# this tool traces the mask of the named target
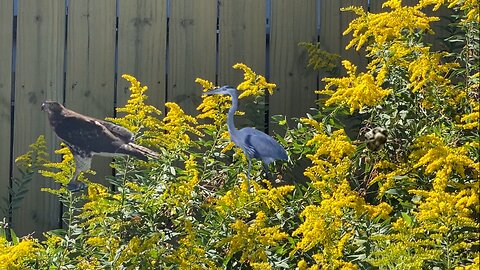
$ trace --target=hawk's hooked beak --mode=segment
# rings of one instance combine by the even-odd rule
[[[46,105],[44,101],[41,106],[41,111],[44,111],[45,109],[45,107]]]

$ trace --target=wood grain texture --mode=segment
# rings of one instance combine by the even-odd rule
[[[357,66],[359,72],[365,71],[367,63],[365,49],[355,50],[355,45],[347,50],[346,47],[352,39],[352,34],[343,35],[343,32],[347,29],[350,22],[354,19],[358,17],[355,13],[348,11],[341,11],[341,8],[352,6],[360,6],[367,10],[367,0],[345,0],[341,1],[321,1],[320,6],[320,43],[323,49],[329,52],[340,55],[340,60],[348,60]],[[363,119],[365,115],[354,113],[356,114],[339,117],[348,135],[352,138],[356,138],[361,127]],[[346,76],[346,71],[343,66],[339,62],[339,74],[332,75],[324,72],[320,72],[320,78],[329,77],[342,76]],[[324,89],[325,82],[321,81],[319,85],[319,89]]]
[[[184,110],[187,114],[196,114],[196,109],[201,100],[202,87],[194,81],[198,77],[215,82],[216,48],[216,26],[217,4],[217,0],[176,0],[170,2],[171,6],[169,31],[169,61],[167,95],[167,100],[178,103]]]
[[[166,60],[167,16],[167,0],[140,0],[136,1],[126,0],[119,0],[119,7],[118,51],[118,66],[117,107],[123,107],[130,96],[129,88],[130,84],[120,76],[126,73],[134,76],[144,85],[148,86],[148,90],[146,93],[149,98],[147,102],[157,107],[163,112],[166,94],[166,76],[165,72]]]
[[[367,9],[367,0],[345,0],[341,1],[320,1],[320,43],[323,49],[331,53],[339,54],[342,60],[346,59],[358,66],[359,70],[364,70],[367,63],[364,50],[356,51],[354,46],[347,50],[346,47],[352,39],[351,34],[344,36],[343,33],[348,27],[349,23],[357,16],[352,12],[341,11],[340,8],[351,6],[361,6]],[[340,68],[343,74],[345,73],[344,69]]]
[[[265,75],[266,61],[266,1],[258,0],[246,0],[242,1],[232,0],[221,0],[219,8],[219,58],[218,85],[230,84],[229,85],[237,85],[243,81],[243,71],[231,68],[235,63],[243,63],[247,65],[259,74]]]
[[[243,63],[250,67],[257,74],[265,76],[266,68],[266,1],[262,0],[221,0],[219,8],[219,54],[218,85],[229,85],[236,86],[243,81],[243,71],[231,68],[235,63]],[[265,105],[253,103],[253,98],[246,98],[241,100],[239,110],[244,111],[246,115],[239,118],[236,123],[238,127],[245,126],[255,126],[260,129],[265,128]]]
[[[316,96],[314,92],[317,85],[317,73],[307,68],[308,56],[306,50],[298,46],[298,42],[314,42],[317,40],[316,27],[316,0],[300,0],[296,1],[282,0],[276,0],[271,2],[271,14],[270,80],[277,84],[277,91],[274,95],[270,97],[270,115],[275,115],[279,114],[288,116],[287,118],[303,116],[308,112],[310,107],[315,107]]]
[[[46,117],[40,110],[41,103],[46,99],[63,100],[63,73],[64,55],[65,11],[64,1],[48,0],[25,0],[19,2],[17,52],[15,91],[14,136],[14,156],[16,157],[28,151],[28,146],[36,140],[39,135],[45,134],[48,149],[53,150],[58,145],[58,141],[53,134]],[[52,180],[35,177],[29,185],[29,191],[22,202],[21,207],[14,212],[13,219],[13,225],[17,235],[24,235],[34,232],[38,238],[43,232],[58,226],[60,219],[59,211],[60,205],[57,198],[47,193],[39,191],[43,187],[54,187]]]
[[[97,1],[93,0],[76,0],[70,2],[67,33],[67,60],[65,102],[66,107],[83,114],[101,119],[113,116],[114,111],[115,75],[115,38],[116,16],[116,0]],[[105,184],[104,176],[113,174],[109,165],[111,158],[94,157],[92,164],[92,169],[97,172],[95,176],[88,176],[89,179]]]
[[[0,210],[7,206],[3,203],[3,198],[8,199],[8,193],[10,182],[10,150],[11,128],[11,102],[12,56],[13,22],[13,1],[0,1]],[[2,217],[0,211],[0,220]]]

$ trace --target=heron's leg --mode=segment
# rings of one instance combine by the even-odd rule
[[[268,164],[264,163],[263,164],[263,170],[265,174],[266,179],[269,180],[269,168]]]
[[[251,163],[251,159],[249,157],[248,159],[248,164],[247,179],[247,184],[248,192],[250,192],[250,182],[249,184],[250,178]]]

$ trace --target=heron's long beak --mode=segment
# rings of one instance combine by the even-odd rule
[[[213,88],[212,90],[202,93],[206,95],[219,94],[225,94],[225,90],[231,86],[222,86],[222,87],[214,89]]]
[[[214,89],[209,91],[203,93],[203,94],[208,95],[216,94],[218,91],[218,89]]]

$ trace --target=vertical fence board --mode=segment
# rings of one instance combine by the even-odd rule
[[[130,84],[120,76],[126,73],[134,76],[144,85],[148,86],[147,96],[149,96],[148,103],[154,105],[162,111],[164,110],[166,83],[165,67],[166,61],[167,13],[166,15],[167,5],[166,0],[142,0],[136,1],[124,0],[120,0],[119,5],[118,53],[118,66],[117,107],[123,107],[129,97],[130,93],[128,89]]]
[[[242,1],[230,0],[220,1],[219,12],[219,54],[218,85],[230,85],[235,86],[243,81],[243,71],[233,69],[232,66],[236,63],[243,63],[247,65],[259,74],[265,76],[266,66],[266,1],[258,0],[246,0]],[[237,122],[237,126],[247,125],[262,128],[265,126],[265,117],[264,119],[265,106],[260,104],[254,104],[250,98],[240,103],[240,110],[245,111],[246,115]]]
[[[365,56],[365,50],[363,47],[358,51],[355,50],[355,46],[347,50],[346,47],[352,39],[352,32],[346,36],[342,33],[347,29],[350,22],[358,16],[352,12],[339,10],[344,7],[353,6],[360,6],[367,10],[367,0],[345,0],[343,1],[321,1],[320,6],[320,44],[326,51],[340,55],[340,60],[348,60],[357,66],[359,71],[366,71],[367,60]],[[347,133],[352,139],[356,137],[360,128],[365,115],[355,114],[339,118],[344,125]],[[332,74],[335,76],[344,76],[346,72],[342,65],[339,68],[340,74]],[[333,75],[321,71],[320,78],[331,77]],[[320,89],[324,88],[325,84],[322,80],[320,84]]]
[[[13,26],[13,1],[0,1],[0,209],[6,206],[2,200],[6,198],[8,199],[10,163],[11,115],[11,96],[12,54]],[[0,216],[0,220],[4,217]]]
[[[101,119],[113,116],[115,65],[115,38],[116,16],[116,0],[97,1],[93,0],[70,0],[67,35],[67,60],[65,102],[67,107],[81,113]],[[109,163],[112,159],[101,157],[94,157],[91,168],[96,171],[96,175],[87,177],[105,184],[104,177],[112,173]]]
[[[63,1],[49,0],[25,0],[19,2],[17,52],[15,92],[14,133],[14,157],[24,153],[28,150],[28,145],[34,142],[39,135],[46,134],[47,148],[52,149],[57,142],[46,119],[46,115],[40,112],[40,106],[43,100],[48,99],[62,100],[63,96],[64,35],[65,29],[65,7]],[[35,231],[39,236],[42,232],[56,227],[59,223],[59,203],[57,198],[47,193],[39,191],[41,187],[53,186],[51,180],[35,177],[29,185],[29,191],[21,204],[21,208],[14,211],[13,222],[16,232],[21,236]]]
[[[274,115],[278,114],[285,115],[289,118],[303,116],[311,107],[315,107],[315,101],[316,97],[315,92],[317,84],[317,73],[307,68],[308,56],[306,50],[298,46],[298,42],[316,42],[317,38],[316,31],[316,0],[300,0],[296,1],[284,0],[274,0],[271,4],[271,15],[270,80],[277,84],[278,90],[270,99],[270,115]]]
[[[366,10],[367,6],[367,0],[349,0],[347,1],[321,1],[320,6],[320,43],[323,49],[331,53],[339,54],[342,60],[347,59],[359,67],[359,70],[364,70],[367,63],[365,56],[364,49],[356,51],[354,47],[347,50],[346,47],[352,39],[350,34],[344,37],[343,32],[347,29],[348,25],[353,19],[357,17],[353,12],[340,11],[341,7],[356,6],[363,6]]]
[[[168,76],[167,99],[178,103],[188,114],[192,114],[196,113],[196,108],[201,101],[201,86],[194,81],[198,77],[215,82],[216,45],[216,28],[217,0],[176,0],[171,2],[171,8],[169,42],[169,61]]]
[[[236,63],[243,63],[247,65],[259,74],[265,75],[266,57],[266,2],[259,0],[246,0],[242,1],[230,0],[221,0],[219,10],[219,33],[219,58],[218,85],[228,84],[233,86],[238,84],[243,81],[243,74],[241,70],[235,70],[231,67]]]

